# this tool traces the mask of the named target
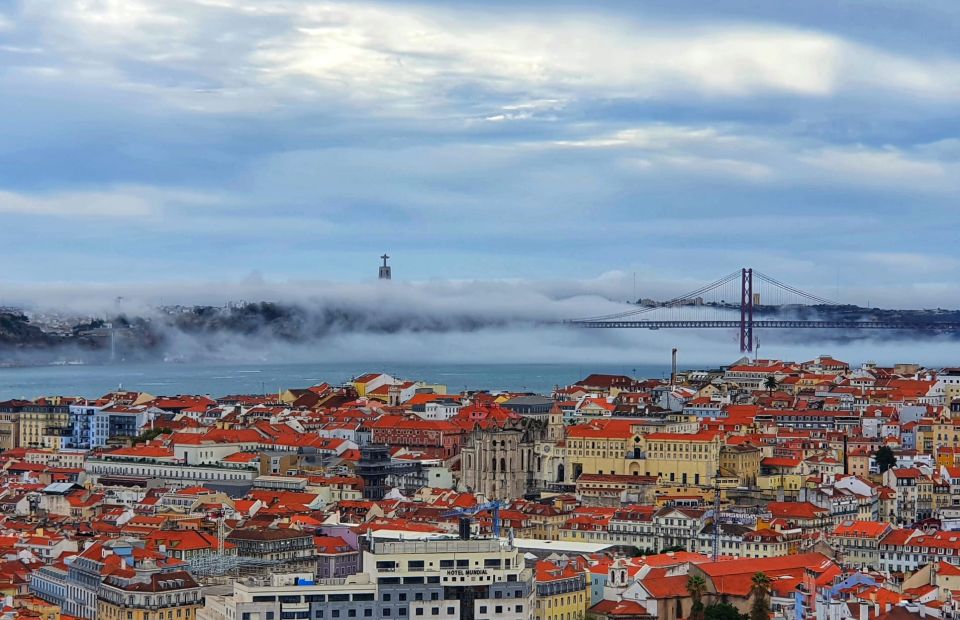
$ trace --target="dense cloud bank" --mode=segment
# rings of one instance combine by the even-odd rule
[[[567,361],[651,362],[664,359],[672,346],[683,346],[688,360],[709,363],[736,357],[736,330],[691,331],[580,330],[559,324],[563,319],[615,313],[637,308],[613,299],[623,291],[618,278],[565,282],[372,282],[357,284],[305,283],[269,283],[253,277],[241,283],[214,285],[184,285],[176,289],[126,287],[122,300],[107,288],[74,298],[62,291],[30,306],[24,314],[0,314],[0,360],[9,363],[97,362],[146,360],[167,361],[245,361],[264,362],[380,359],[430,361],[528,362]],[[871,351],[901,350],[921,339],[926,347],[955,340],[946,334],[911,332],[833,332],[821,329],[758,333],[766,353],[790,357],[802,352],[813,356],[822,345],[856,352],[857,359],[876,357]],[[795,308],[776,311],[780,318],[862,320],[882,314],[888,318],[908,316],[924,320],[948,320],[955,312],[878,311],[848,306],[831,309]],[[273,301],[214,303],[225,296],[267,298]],[[737,318],[734,309],[715,309],[713,318]],[[190,303],[159,306],[161,297]],[[645,289],[643,293],[663,297],[658,290]],[[59,323],[59,330],[52,330],[53,316]],[[770,310],[757,318],[771,318]]]

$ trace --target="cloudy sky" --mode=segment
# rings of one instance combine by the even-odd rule
[[[311,278],[348,282],[374,277],[379,253],[391,253],[397,278],[609,280],[611,274],[638,274],[641,282],[706,282],[748,265],[831,297],[839,278],[842,300],[861,304],[870,296],[914,306],[960,303],[956,234],[960,221],[960,4],[954,0],[660,1],[545,2],[335,2],[276,0],[0,0],[0,215],[6,248],[3,285],[242,281],[253,273],[275,280]]]

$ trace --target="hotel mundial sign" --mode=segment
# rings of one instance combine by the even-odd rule
[[[444,572],[445,576],[453,577],[466,576],[484,576],[489,574],[488,569],[476,568],[478,569],[450,569]]]

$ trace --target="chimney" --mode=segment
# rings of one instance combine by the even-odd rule
[[[845,433],[843,436],[843,467],[844,475],[849,475],[848,445],[848,437]]]
[[[678,349],[673,347],[672,352],[672,357],[671,372],[670,385],[673,386],[675,382],[675,378],[677,373],[677,355]]]

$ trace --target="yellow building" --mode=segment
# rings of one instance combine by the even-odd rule
[[[59,606],[34,596],[23,596],[15,599],[15,605],[36,615],[26,616],[40,620],[61,620],[61,610]]]
[[[590,603],[590,581],[587,577],[586,567],[573,560],[561,560],[556,562],[550,561],[538,561],[536,567],[536,585],[537,597],[535,607],[535,620],[566,620],[584,618]]]
[[[19,413],[19,447],[49,448],[55,450],[61,449],[63,442],[69,439],[70,431],[70,415],[68,406],[28,405]]]
[[[164,572],[143,570],[139,566],[137,571],[129,570],[130,576],[113,575],[103,582],[98,597],[97,619],[105,620],[195,620],[197,610],[203,607],[203,598],[200,586],[187,571]]]
[[[798,528],[787,530],[777,530],[766,528],[759,528],[743,535],[743,542],[741,546],[740,555],[746,558],[764,558],[781,557],[798,553],[802,539],[802,530]]]
[[[715,501],[715,489],[711,487],[700,487],[685,485],[671,485],[662,483],[656,488],[654,501],[649,503],[657,508],[662,508],[667,506],[684,507],[713,506]],[[725,493],[721,488],[721,501],[726,502]]]
[[[642,474],[643,463],[642,436],[633,431],[633,421],[618,419],[597,419],[584,424],[568,427],[566,437],[567,474],[564,478],[575,481],[582,474]]]
[[[798,494],[807,476],[802,474],[794,473],[789,474],[775,474],[758,476],[757,481],[757,487],[762,491],[773,492],[782,490],[789,495],[794,494]]]
[[[951,452],[947,449],[960,449],[960,422],[949,421],[942,423],[939,422],[932,425],[932,440],[933,454],[939,455],[941,451],[946,452]],[[949,465],[953,465],[952,461]]]
[[[577,480],[581,474],[607,474],[641,476],[659,476],[661,482],[696,486],[713,484],[720,465],[720,455],[723,444],[722,432],[708,431],[690,433],[668,432],[639,433],[642,424],[632,420],[615,419],[601,419],[567,428],[567,474],[570,480]]]
[[[934,451],[936,434],[934,430],[934,426],[942,426],[927,418],[918,421],[915,430],[916,439],[915,440],[915,448],[919,453],[933,455]]]
[[[652,433],[643,437],[641,448],[646,460],[642,462],[645,471],[638,472],[647,475],[659,475],[661,480],[683,484],[704,485],[712,484],[720,466],[720,455],[723,444],[723,434],[714,430],[689,434],[677,433]]]
[[[561,509],[556,506],[535,502],[529,502],[524,500],[516,503],[514,507],[525,515],[524,526],[516,531],[516,535],[521,538],[527,538],[543,540],[558,540],[560,527],[570,518],[570,512]]]
[[[19,447],[19,413],[7,411],[8,412],[0,412],[0,451],[8,450]]]
[[[724,445],[720,452],[720,468],[726,472],[736,476],[739,480],[741,485],[751,487],[755,486],[759,474],[762,451],[759,447],[747,445]]]

